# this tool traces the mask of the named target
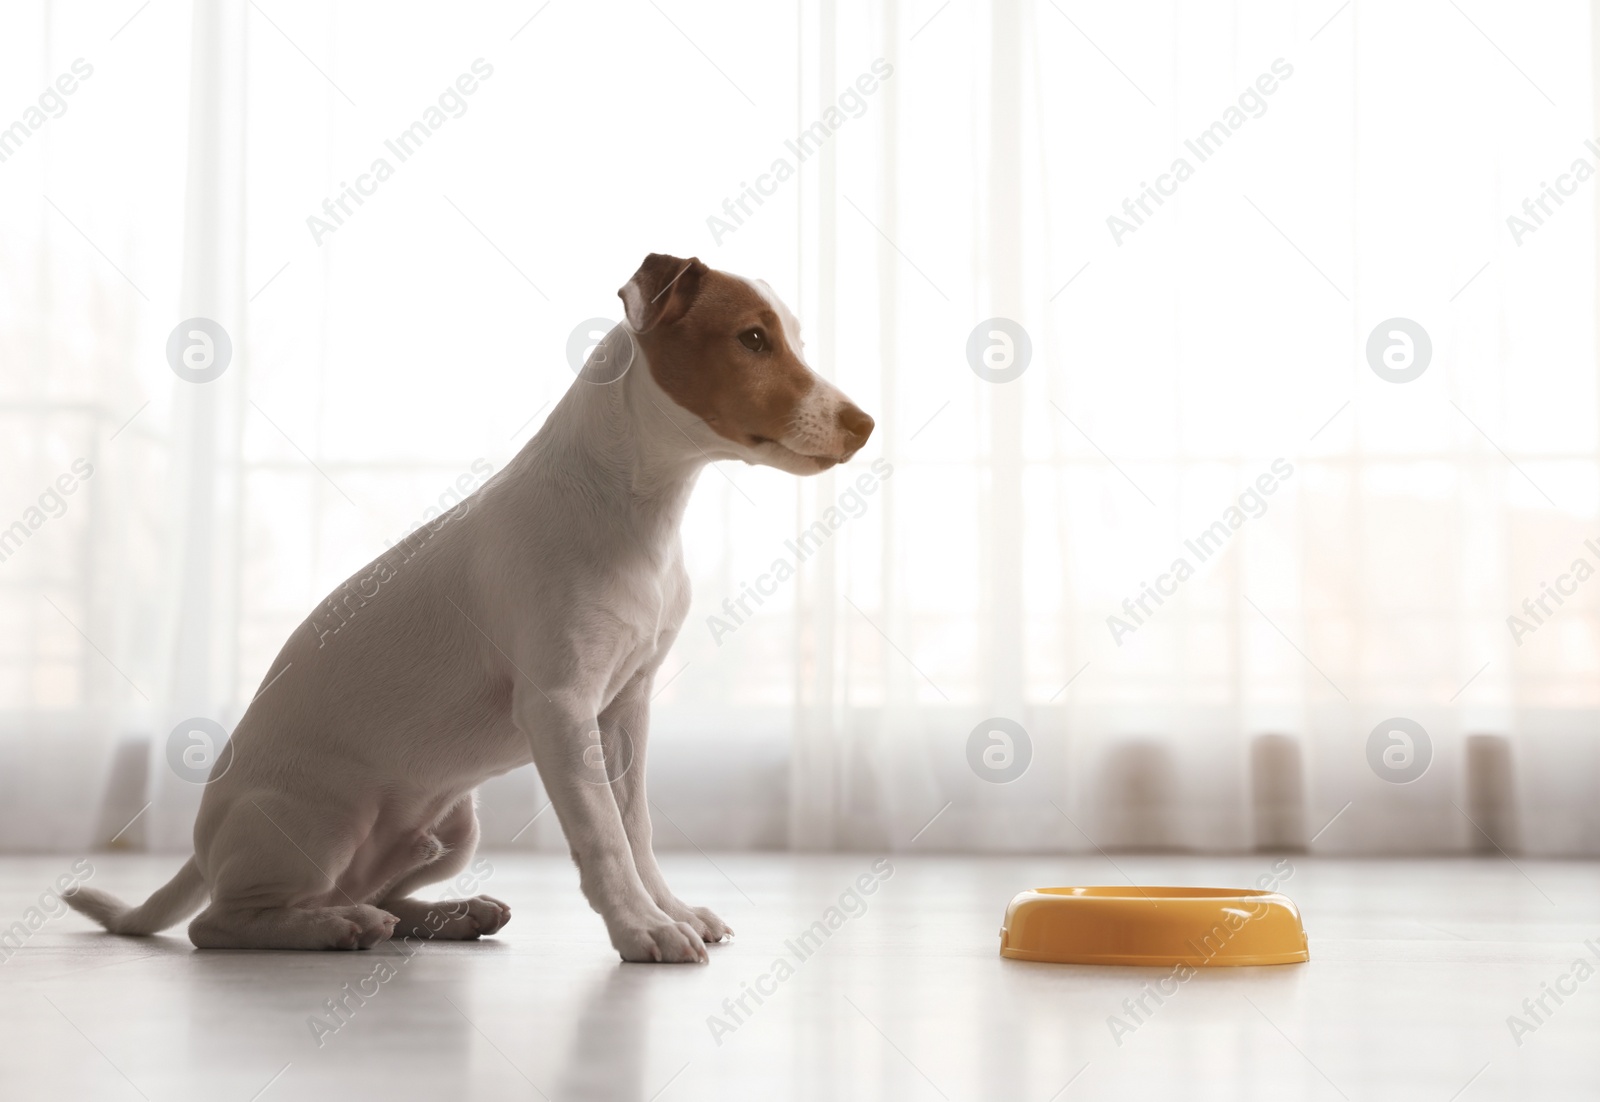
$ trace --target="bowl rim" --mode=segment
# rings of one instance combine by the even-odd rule
[[[1067,885],[1030,888],[1020,894],[1025,897],[1031,895],[1046,899],[1081,900],[1190,901],[1209,901],[1278,899],[1288,903],[1288,897],[1274,891],[1255,889],[1218,888],[1201,886],[1119,885]]]

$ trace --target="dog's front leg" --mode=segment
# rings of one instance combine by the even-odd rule
[[[719,942],[734,932],[709,908],[692,907],[678,899],[668,886],[653,854],[652,827],[647,796],[645,762],[648,738],[649,708],[653,675],[642,673],[630,681],[600,716],[600,728],[605,745],[605,757],[611,769],[611,782],[638,874],[655,903],[670,916],[693,927],[705,942]]]
[[[595,761],[596,733],[600,728],[593,713],[586,715],[563,694],[548,699],[540,690],[518,688],[514,703],[515,714],[568,841],[585,897],[606,923],[611,942],[625,961],[695,962],[709,959],[697,929],[668,915],[650,896],[637,870],[617,802],[604,778],[604,763]]]

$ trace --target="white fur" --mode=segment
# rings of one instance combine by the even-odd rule
[[[189,928],[202,948],[365,948],[392,935],[471,938],[500,928],[511,909],[486,895],[445,905],[410,900],[414,888],[452,878],[467,865],[478,839],[473,792],[487,778],[535,762],[580,870],[581,887],[623,958],[638,961],[704,961],[704,944],[732,933],[712,911],[683,904],[669,889],[653,856],[644,775],[652,681],[684,620],[691,599],[678,530],[697,474],[712,459],[739,459],[812,474],[816,455],[839,460],[851,453],[836,423],[843,396],[819,378],[782,444],[740,445],[713,432],[660,389],[639,351],[626,375],[608,386],[577,380],[533,440],[477,493],[358,573],[292,634],[233,734],[233,763],[208,786],[195,827],[195,855],[175,879],[139,908],[129,908],[101,892],[84,888],[68,901],[115,932],[140,935],[166,928],[211,900]]]

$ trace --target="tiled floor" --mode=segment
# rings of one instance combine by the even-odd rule
[[[1600,952],[1600,864],[1494,860],[1351,862],[1297,858],[1283,889],[1302,906],[1314,955],[1309,965],[1202,971],[1138,1024],[1122,1005],[1162,971],[1026,964],[997,957],[997,929],[1009,895],[1027,885],[1120,882],[1250,885],[1272,858],[984,858],[890,857],[892,876],[810,957],[800,962],[784,944],[818,919],[873,862],[874,856],[672,855],[665,863],[682,896],[718,908],[740,932],[736,943],[714,949],[709,967],[619,965],[564,859],[488,854],[494,871],[483,889],[514,904],[515,920],[497,939],[423,947],[408,959],[392,948],[353,954],[195,952],[181,934],[143,941],[108,938],[74,913],[46,922],[0,965],[0,1098],[274,1100],[339,1098],[850,1099],[1387,1099],[1600,1098],[1600,982],[1572,964]],[[20,920],[70,858],[0,858],[0,929]],[[94,856],[92,884],[139,898],[178,866],[172,858]],[[1570,990],[1537,1021],[1522,1006],[1548,983]],[[340,1022],[326,1008],[347,986],[371,993]],[[727,1007],[749,984],[773,993],[734,1015]],[[1535,1028],[1514,1039],[1507,1018],[1515,1014]],[[1134,1027],[1115,1038],[1112,1015]]]

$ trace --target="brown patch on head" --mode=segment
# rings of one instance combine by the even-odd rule
[[[746,281],[708,267],[698,260],[650,254],[631,281],[618,292],[655,381],[677,404],[694,414],[722,437],[750,447],[784,439],[789,432],[797,409],[817,380],[787,340],[782,321],[770,302]]]

